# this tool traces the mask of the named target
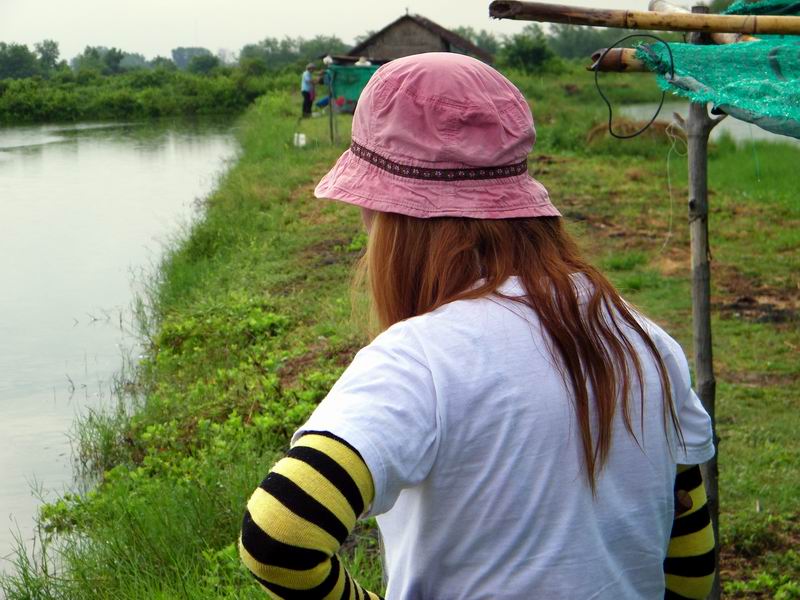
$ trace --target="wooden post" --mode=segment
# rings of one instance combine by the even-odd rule
[[[334,109],[333,86],[333,71],[328,70],[327,76],[328,80],[328,87],[329,101],[328,105],[329,109],[329,126],[330,132],[331,144],[335,143]]]
[[[695,388],[705,409],[711,417],[715,449],[719,449],[715,413],[716,383],[713,366],[710,289],[710,265],[711,257],[708,232],[708,146],[710,132],[725,117],[713,118],[708,114],[707,103],[691,103],[688,121],[682,124],[688,139],[689,193],[689,217],[691,244],[694,358],[695,362]],[[764,33],[789,34],[800,31],[800,17],[782,17],[740,16],[738,20],[725,15],[708,15],[708,8],[704,6],[693,7],[692,14],[624,11],[609,9],[592,9],[543,3],[494,0],[490,6],[490,17],[579,25],[703,32],[692,34],[692,43],[708,43],[707,33],[731,33],[754,34]],[[719,515],[718,462],[716,454],[703,468],[713,528],[716,541],[715,556],[716,575],[710,599],[719,600],[721,593],[719,575]],[[639,66],[634,54],[623,50],[614,56],[610,53],[598,64],[599,52],[594,58],[598,70],[636,71]],[[752,37],[735,38],[721,37],[720,43],[731,41],[750,41]]]
[[[687,122],[685,126],[688,142],[689,192],[689,218],[691,245],[692,283],[693,337],[695,368],[695,387],[703,406],[711,417],[715,447],[718,447],[715,413],[715,397],[716,383],[713,366],[710,291],[710,251],[708,231],[708,145],[710,133],[720,120],[709,116],[706,103],[691,103]],[[719,510],[717,454],[704,467],[704,476],[713,528],[716,541],[715,560],[716,573],[714,585],[710,600],[720,600],[719,559]],[[691,43],[704,43],[703,34],[692,34]],[[704,13],[709,10],[707,6],[695,6],[692,13]]]

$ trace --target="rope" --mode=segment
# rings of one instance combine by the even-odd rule
[[[606,104],[609,112],[608,127],[610,135],[618,139],[625,140],[637,137],[645,132],[657,119],[663,107],[666,96],[666,90],[662,92],[661,100],[658,108],[655,114],[652,118],[645,126],[635,133],[628,135],[621,135],[613,131],[613,108],[611,102],[601,89],[599,81],[599,65],[610,51],[614,49],[627,40],[636,37],[644,37],[653,39],[665,45],[670,57],[670,75],[671,79],[675,79],[675,63],[672,50],[667,42],[661,38],[657,36],[649,34],[633,34],[624,37],[610,47],[605,49],[596,64],[595,70],[595,84],[599,94]]]
[[[664,241],[658,253],[663,253],[666,249],[673,236],[674,228],[674,205],[675,207],[671,171],[671,159],[673,154],[682,157],[688,156],[688,148],[686,143],[676,132],[677,127],[675,122],[671,122],[666,129],[666,134],[671,141],[671,145],[667,155],[666,162],[667,181],[670,204],[670,209],[668,223],[668,232]],[[678,149],[679,142],[684,145],[685,149],[682,153]]]

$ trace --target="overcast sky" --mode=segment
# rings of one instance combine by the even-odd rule
[[[515,33],[525,25],[521,22],[489,20],[488,15],[488,0],[288,0],[49,0],[0,0],[0,41],[24,43],[32,47],[33,43],[47,38],[59,41],[62,57],[68,59],[81,52],[86,45],[117,47],[129,52],[139,52],[150,58],[156,55],[168,56],[172,48],[179,46],[204,46],[215,52],[221,47],[238,52],[243,45],[269,37],[299,36],[310,38],[318,34],[337,35],[347,43],[367,31],[379,29],[405,13],[406,8],[449,28],[465,25],[502,34]],[[557,0],[562,4],[647,10],[647,0]]]

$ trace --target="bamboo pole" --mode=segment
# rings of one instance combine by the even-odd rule
[[[710,288],[711,272],[708,227],[708,196],[707,179],[709,134],[718,121],[708,116],[707,104],[691,103],[686,127],[689,167],[689,219],[691,246],[693,339],[695,371],[695,388],[703,406],[711,418],[715,448],[719,444],[716,430],[715,401],[716,383],[713,365]],[[719,562],[719,506],[717,453],[702,467],[716,544],[715,551],[715,588],[709,599],[720,599]]]
[[[800,34],[800,17],[793,16],[743,15],[724,15],[599,9],[533,2],[502,0],[494,0],[490,6],[490,16],[495,18],[620,28],[668,31],[690,31],[714,33],[772,34]]]
[[[586,70],[606,72],[646,72],[650,71],[642,61],[636,57],[636,49],[624,48],[614,48],[610,50],[603,48],[592,54],[592,65],[588,66]],[[716,44],[721,45],[757,41],[760,39],[750,35],[726,33],[713,33],[708,36]],[[685,11],[679,7],[675,7],[662,0],[654,0],[650,2],[650,7],[680,13]]]
[[[759,39],[753,36],[741,33],[711,33],[710,38],[716,44],[726,44],[755,41]],[[681,6],[673,4],[667,0],[650,0],[647,10],[652,11],[677,14],[691,14],[691,11]]]
[[[690,104],[689,116],[685,126],[688,146],[689,190],[688,210],[691,246],[693,337],[695,372],[695,388],[703,406],[711,418],[714,447],[718,450],[715,409],[716,380],[714,376],[711,316],[711,257],[708,224],[708,145],[710,133],[724,117],[713,118],[708,115],[707,103],[694,103]],[[719,563],[719,508],[717,451],[711,459],[702,467],[715,540],[715,575],[713,588],[708,600],[720,600],[721,594]],[[694,33],[689,40],[695,44],[707,43],[704,34]],[[707,6],[695,6],[692,10],[694,14],[705,13],[709,10]]]
[[[335,144],[335,135],[334,112],[333,82],[333,74],[330,68],[327,72],[328,84],[328,94],[329,100],[328,104],[329,112],[329,125],[331,144]]]
[[[587,67],[587,70],[593,71],[610,72],[650,72],[646,65],[636,56],[636,50],[631,48],[613,48],[609,50],[604,48],[596,51],[591,57],[593,64]]]

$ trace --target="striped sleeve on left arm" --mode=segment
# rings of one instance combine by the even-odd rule
[[[353,528],[358,517],[373,500],[374,492],[371,474],[358,452],[343,440],[325,432],[302,435],[284,458],[276,464],[249,500],[243,522],[240,544],[240,553],[246,566],[272,597],[287,599],[367,599],[378,600],[379,596],[363,589],[341,565],[335,554]]]
[[[707,597],[711,590],[715,573],[715,542],[705,489],[699,466],[689,466],[679,465],[674,488],[677,497],[679,492],[691,499],[688,503],[689,509],[675,516],[664,566],[666,585],[665,600],[701,600]]]

